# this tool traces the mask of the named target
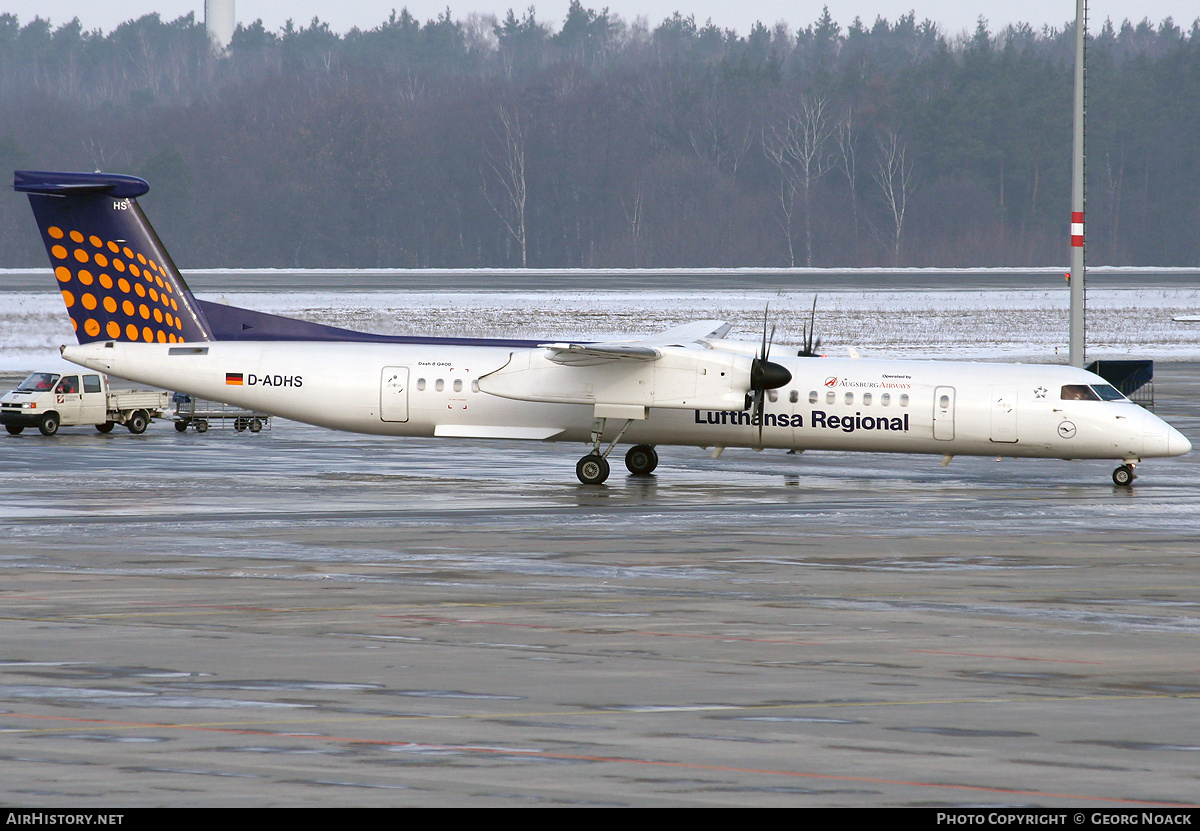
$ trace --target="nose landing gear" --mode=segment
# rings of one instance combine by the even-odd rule
[[[1113,472],[1112,477],[1114,484],[1120,487],[1127,487],[1131,485],[1136,476],[1133,463],[1126,463],[1116,468]]]

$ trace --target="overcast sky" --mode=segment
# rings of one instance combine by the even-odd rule
[[[716,25],[746,34],[757,19],[769,25],[785,20],[793,29],[813,23],[827,3],[835,20],[844,28],[857,16],[870,25],[878,15],[893,20],[913,9],[919,21],[928,18],[939,24],[944,32],[951,35],[974,28],[981,15],[995,32],[1010,22],[1029,22],[1038,28],[1046,24],[1058,27],[1075,16],[1074,0],[842,0],[745,0],[739,4],[721,0],[584,0],[585,8],[608,8],[629,22],[643,15],[653,27],[675,11],[694,15],[700,25],[710,18]],[[521,16],[530,2],[514,4],[511,0],[412,0],[406,3],[389,0],[340,0],[235,0],[237,20],[245,24],[261,18],[268,29],[277,30],[288,18],[306,26],[315,15],[341,33],[353,27],[370,30],[386,19],[392,9],[406,7],[423,22],[450,8],[452,18],[461,19],[472,13],[502,15],[512,6]],[[23,25],[37,15],[49,19],[55,27],[78,16],[85,28],[109,32],[120,23],[155,11],[169,21],[193,11],[203,21],[203,0],[105,0],[0,0],[0,11],[16,14]],[[1200,14],[1195,0],[1092,0],[1088,5],[1092,32],[1109,16],[1118,24],[1127,17],[1137,22],[1146,16],[1156,24],[1170,15],[1185,30]],[[560,28],[570,0],[539,0],[534,4],[538,20]]]

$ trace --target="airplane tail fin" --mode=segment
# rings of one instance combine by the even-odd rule
[[[202,310],[135,200],[150,190],[147,182],[135,177],[116,174],[31,171],[15,171],[14,190],[27,193],[66,306],[80,344],[103,340],[173,343],[215,340],[214,334]]]

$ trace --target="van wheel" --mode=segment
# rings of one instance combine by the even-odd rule
[[[24,428],[23,426],[15,425],[6,425],[6,429],[9,434],[14,435],[18,435],[23,432]]]
[[[52,436],[57,433],[60,423],[58,414],[52,412],[44,415],[41,420],[39,427],[40,432],[45,436]]]
[[[144,433],[147,428],[148,420],[148,416],[144,411],[138,410],[133,413],[129,418],[126,424],[129,431],[134,434],[139,434]]]
[[[114,428],[116,422],[109,421],[103,422],[105,423],[95,425],[97,430],[101,433],[104,434],[110,433]]]
[[[176,431],[182,433],[187,430],[188,422],[187,420],[178,420],[174,422]]]

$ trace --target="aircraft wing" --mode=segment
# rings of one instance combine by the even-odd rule
[[[559,343],[541,344],[549,352],[548,361],[564,366],[592,366],[619,360],[654,361],[661,357],[663,347],[688,347],[702,339],[723,337],[732,328],[732,324],[715,320],[701,320],[678,326],[641,340],[583,344],[573,343]]]

